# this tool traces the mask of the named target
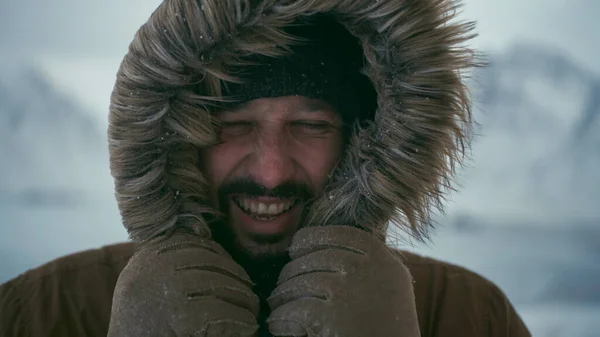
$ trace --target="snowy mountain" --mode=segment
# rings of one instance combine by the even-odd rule
[[[476,74],[473,88],[476,103],[475,116],[479,124],[478,134],[473,144],[472,162],[461,178],[463,188],[455,200],[458,213],[473,213],[489,217],[500,217],[510,214],[518,218],[595,218],[600,216],[600,169],[600,77],[590,73],[571,62],[568,58],[553,51],[529,45],[518,45],[508,53],[495,55],[490,60],[490,66]]]
[[[399,246],[417,253],[460,265],[482,275],[500,286],[515,306],[534,336],[549,337],[595,337],[600,328],[597,317],[600,317],[600,266],[600,221],[575,221],[554,223],[529,221],[499,223],[491,220],[463,215],[442,223],[427,245]]]
[[[35,66],[25,63],[14,62],[0,66],[0,164],[0,203],[25,203],[35,205],[49,204],[56,205],[71,205],[80,201],[83,194],[96,191],[99,185],[111,184],[107,169],[107,145],[105,137],[82,107],[78,106],[68,94],[57,91],[49,80]]]
[[[455,262],[481,273],[502,285],[503,290],[519,305],[525,304],[588,303],[600,306],[600,267],[597,262],[600,258],[600,219],[594,222],[572,220],[568,223],[555,224],[544,222],[538,223],[529,221],[505,223],[501,226],[481,218],[461,216],[444,223],[433,235],[431,244],[414,247],[419,252]]]
[[[62,255],[112,242],[126,239],[113,195],[113,184],[108,167],[108,148],[105,135],[84,108],[67,92],[60,92],[47,77],[33,65],[25,62],[3,62],[0,66],[0,283],[28,269]]]
[[[447,218],[438,218],[439,228],[433,233],[430,244],[413,246],[411,250],[464,266],[491,279],[505,291],[535,336],[550,337],[598,337],[600,309],[600,203],[600,77],[585,70],[560,53],[531,45],[520,44],[506,53],[492,55],[489,67],[475,74],[472,88],[476,102],[475,117],[479,124],[469,165],[461,174],[462,187],[452,197]]]

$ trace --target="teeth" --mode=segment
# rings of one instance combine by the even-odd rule
[[[281,203],[279,204],[271,204],[268,206],[267,213],[272,215],[277,214],[278,214],[279,205],[281,205]]]
[[[248,198],[241,198],[236,200],[239,206],[247,212],[254,213],[258,215],[277,215],[286,211],[290,209],[294,202],[293,200],[289,200],[284,202],[272,203],[266,203],[258,202],[252,199]]]
[[[260,214],[264,214],[267,213],[268,207],[266,204],[262,203],[258,203],[258,208],[256,213]]]

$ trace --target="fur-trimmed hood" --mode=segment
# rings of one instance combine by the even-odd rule
[[[419,239],[429,228],[431,208],[439,207],[444,194],[451,186],[455,163],[462,158],[470,134],[471,120],[470,100],[464,77],[467,70],[476,65],[474,53],[464,45],[472,36],[473,24],[454,22],[458,1],[449,0],[165,0],[137,33],[120,67],[111,100],[109,122],[110,165],[123,222],[133,240],[145,241],[177,228],[188,228],[201,235],[210,235],[204,216],[215,211],[208,206],[208,185],[200,170],[198,149],[212,145],[217,137],[209,108],[222,99],[222,81],[238,81],[231,72],[232,66],[242,64],[244,56],[257,53],[279,57],[291,40],[281,29],[300,16],[329,12],[361,42],[365,58],[365,73],[372,81],[378,96],[378,108],[372,122],[354,132],[343,159],[335,170],[325,194],[315,202],[308,216],[309,225],[345,224],[364,228],[383,235],[390,221]]]

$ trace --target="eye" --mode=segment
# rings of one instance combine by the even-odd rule
[[[220,135],[223,140],[229,137],[237,137],[246,135],[252,131],[255,125],[251,122],[245,121],[238,121],[234,122],[221,122],[220,129]]]
[[[299,121],[291,123],[292,129],[293,127],[294,132],[302,134],[311,136],[315,136],[324,135],[332,131],[333,127],[330,123],[321,121]]]

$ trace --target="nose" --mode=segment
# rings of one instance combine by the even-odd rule
[[[272,189],[282,184],[291,180],[294,175],[295,165],[287,142],[283,134],[278,132],[264,132],[257,135],[254,151],[248,164],[249,173],[257,182],[270,189]]]

